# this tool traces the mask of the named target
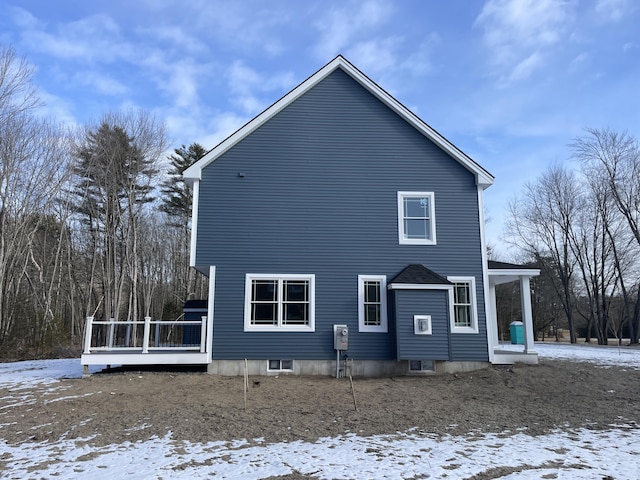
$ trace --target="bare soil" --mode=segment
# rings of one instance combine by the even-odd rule
[[[314,441],[320,437],[340,435],[349,432],[361,435],[392,434],[409,430],[443,435],[476,432],[505,432],[525,428],[529,434],[538,435],[556,428],[584,427],[603,430],[614,424],[640,424],[640,372],[613,367],[605,368],[583,363],[544,361],[538,366],[493,367],[470,373],[438,376],[365,379],[354,378],[352,391],[349,379],[286,376],[250,378],[245,409],[242,377],[215,377],[202,372],[117,370],[77,379],[66,379],[50,387],[40,386],[25,390],[0,390],[0,436],[9,443],[84,438],[88,444],[99,446],[114,443],[141,441],[172,432],[173,439],[197,442],[261,438],[268,442],[301,440]]]

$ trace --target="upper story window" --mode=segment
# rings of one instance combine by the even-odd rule
[[[358,297],[359,331],[364,332],[378,332],[387,333],[387,328],[386,281],[386,276],[358,275]]]
[[[434,196],[434,192],[398,192],[398,212],[399,244],[408,244],[431,245],[436,244],[435,205]]]
[[[315,275],[263,275],[247,274],[245,289],[245,331],[315,331]]]
[[[453,319],[453,323],[451,331],[454,333],[478,333],[477,315],[477,311],[475,295],[475,277],[447,277],[454,284],[453,291],[453,306],[454,312]]]

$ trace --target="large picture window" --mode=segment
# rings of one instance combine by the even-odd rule
[[[399,244],[414,244],[429,245],[436,244],[435,209],[435,201],[433,192],[398,192],[398,218],[399,240]]]
[[[358,297],[359,319],[359,331],[364,332],[387,332],[386,277],[382,276],[358,275]]]
[[[478,333],[477,318],[477,310],[475,296],[475,279],[472,277],[448,277],[448,280],[454,284],[453,289],[453,306],[454,312],[453,319],[452,332],[457,333]]]
[[[245,297],[245,331],[313,331],[315,327],[314,321],[315,275],[260,275],[248,274],[246,278]]]

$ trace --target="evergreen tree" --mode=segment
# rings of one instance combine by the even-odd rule
[[[188,148],[183,145],[179,148],[175,149],[173,154],[168,157],[171,167],[168,173],[169,177],[162,185],[163,198],[160,210],[168,214],[171,219],[173,224],[177,226],[184,226],[188,221],[191,216],[192,202],[192,193],[184,181],[182,174],[189,167],[203,157],[206,153],[206,149],[197,143],[192,143]]]

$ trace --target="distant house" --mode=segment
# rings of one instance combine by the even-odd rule
[[[353,375],[405,374],[413,372],[470,370],[492,363],[537,362],[534,345],[528,280],[540,272],[511,264],[489,264],[486,257],[483,214],[483,192],[494,182],[493,176],[368,78],[340,55],[217,146],[184,173],[194,191],[191,255],[191,265],[210,278],[209,296],[197,352],[153,350],[114,357],[114,351],[99,351],[85,348],[84,363],[206,363],[211,374],[241,374],[246,363],[251,374],[288,371],[300,374],[333,374],[348,368]],[[500,282],[521,281],[525,343],[518,351],[503,350],[498,342],[494,286]]]

